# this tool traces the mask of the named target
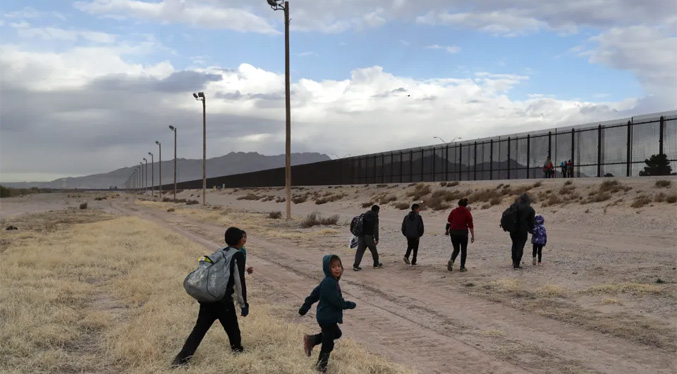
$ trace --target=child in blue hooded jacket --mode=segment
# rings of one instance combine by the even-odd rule
[[[336,255],[327,255],[323,257],[323,270],[325,277],[306,299],[299,311],[299,315],[305,315],[313,304],[318,301],[316,317],[318,323],[321,329],[321,333],[314,335],[304,335],[304,350],[307,356],[311,356],[312,349],[315,345],[322,344],[320,353],[316,368],[320,372],[326,372],[330,354],[334,347],[334,340],[340,338],[342,333],[338,325],[343,322],[343,309],[354,309],[357,305],[353,302],[347,301],[343,299],[340,287],[338,282],[343,272],[343,267],[340,258]]]
[[[542,251],[543,247],[547,244],[547,235],[546,230],[544,226],[544,219],[542,215],[535,215],[535,224],[533,230],[532,240],[531,241],[533,245],[533,258],[532,265],[541,265],[542,257]],[[537,260],[537,255],[538,257],[538,263]]]

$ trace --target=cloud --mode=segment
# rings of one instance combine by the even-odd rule
[[[70,30],[52,27],[31,27],[28,23],[24,23],[12,25],[17,29],[17,35],[23,38],[39,38],[45,40],[61,40],[74,42],[83,40],[101,44],[111,44],[116,42],[118,36],[107,33],[83,30],[70,29]]]
[[[443,46],[436,44],[434,45],[430,45],[425,47],[426,49],[439,50],[444,50],[448,53],[453,54],[460,52],[461,48],[458,46],[453,45],[451,46]]]
[[[76,8],[87,13],[120,19],[128,18],[150,20],[162,23],[169,22],[187,24],[195,27],[217,29],[227,29],[244,32],[251,32],[267,34],[279,34],[266,19],[253,13],[247,9],[243,9],[239,3],[235,4],[231,7],[190,3],[178,0],[166,0],[154,3],[132,0],[95,0],[90,2],[78,1],[73,4]]]

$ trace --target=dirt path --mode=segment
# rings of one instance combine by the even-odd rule
[[[615,373],[651,374],[676,373],[672,360],[664,351],[522,311],[513,307],[460,293],[449,286],[447,275],[422,266],[418,268],[391,267],[377,270],[366,267],[359,273],[349,271],[341,282],[344,296],[358,304],[357,310],[347,312],[343,328],[346,335],[365,345],[369,350],[415,368],[422,373]],[[291,244],[269,242],[252,236],[248,246],[266,253],[265,259],[248,253],[249,262],[256,270],[253,280],[264,285],[273,301],[290,307],[289,318],[295,318],[293,306],[298,306],[320,278],[319,259],[325,251],[297,247]],[[111,205],[125,214],[138,215],[170,228],[211,250],[222,243],[223,227],[190,221],[158,210],[141,209],[119,201]],[[313,327],[311,317],[303,321]],[[368,265],[370,259],[367,253],[364,265]],[[351,264],[353,259],[345,258],[344,262]]]

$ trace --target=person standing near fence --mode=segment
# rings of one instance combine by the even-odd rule
[[[417,256],[420,240],[424,233],[424,226],[422,218],[420,215],[420,208],[419,204],[413,204],[411,207],[411,211],[404,217],[401,228],[401,232],[407,238],[407,248],[403,259],[406,264],[417,265]],[[410,263],[409,256],[413,250],[413,257]]]
[[[468,238],[468,230],[471,234],[471,243],[474,243],[474,227],[472,215],[467,207],[468,201],[467,197],[458,201],[458,207],[451,211],[448,217],[448,222],[446,226],[445,235],[450,235],[453,248],[454,248],[450,259],[447,264],[448,271],[452,271],[454,263],[459,253],[461,253],[460,273],[468,271],[465,266],[467,254]]]
[[[358,246],[356,251],[353,269],[355,271],[359,271],[363,268],[359,266],[365,251],[368,247],[373,257],[373,268],[382,268],[383,264],[379,262],[379,257],[377,249],[379,238],[379,219],[378,215],[381,208],[377,205],[373,205],[370,210],[364,213],[362,231],[358,237]]]
[[[544,177],[547,178],[552,178],[554,174],[554,166],[552,162],[550,157],[548,156],[543,166]]]
[[[569,178],[573,178],[573,163],[571,159],[567,162],[566,166],[567,170],[567,174]]]

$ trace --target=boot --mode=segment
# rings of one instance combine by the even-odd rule
[[[321,373],[325,373],[327,372],[327,368],[328,362],[330,355],[330,353],[321,352],[316,366],[317,370]]]
[[[171,364],[171,368],[176,368],[185,367],[189,365],[189,363],[191,356],[185,357],[180,352],[174,359]]]

